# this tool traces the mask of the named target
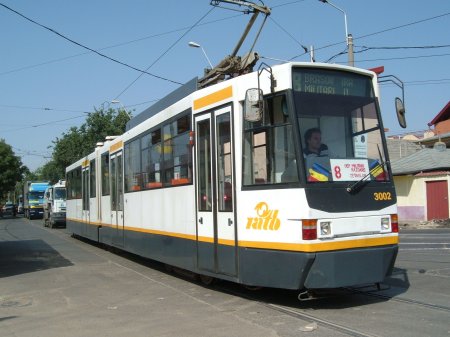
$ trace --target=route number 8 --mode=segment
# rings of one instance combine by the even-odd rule
[[[334,169],[335,176],[338,180],[339,179],[342,177],[341,170],[340,166],[335,166]]]

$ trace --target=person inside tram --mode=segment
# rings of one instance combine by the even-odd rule
[[[308,129],[305,133],[304,137],[305,143],[305,147],[303,152],[305,158],[310,156],[314,157],[327,156],[329,155],[328,150],[328,146],[322,143],[321,135],[321,131],[318,127]]]
[[[305,161],[306,171],[309,172],[309,169],[316,163],[328,168],[328,163],[329,157],[328,146],[322,142],[321,134],[321,130],[316,127],[307,130],[304,135],[305,144],[305,148],[303,150],[303,154]],[[293,159],[286,168],[281,177],[281,182],[291,182],[298,181],[297,164],[295,159]]]

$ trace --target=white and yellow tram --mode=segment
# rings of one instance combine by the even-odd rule
[[[269,69],[236,77],[199,90],[195,78],[131,120],[124,134],[106,142],[92,153],[67,167],[68,198],[67,203],[67,227],[75,234],[208,277],[224,279],[247,285],[295,289],[319,289],[381,282],[392,270],[398,250],[398,231],[396,199],[387,153],[378,99],[377,75],[370,71],[350,67],[316,63],[285,63]],[[321,130],[321,141],[329,148],[325,155],[314,155],[305,150],[307,146],[306,133],[313,128]]]

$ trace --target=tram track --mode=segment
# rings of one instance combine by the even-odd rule
[[[265,306],[277,311],[288,315],[297,318],[307,320],[311,320],[315,322],[319,325],[345,334],[350,336],[359,337],[377,337],[378,335],[371,334],[357,330],[353,328],[340,324],[335,323],[331,321],[303,312],[300,312],[294,309],[275,304],[265,303],[261,303]]]
[[[286,305],[278,303],[274,303],[268,298],[263,298],[266,296],[260,296],[255,293],[254,295],[243,289],[236,289],[236,285],[227,286],[228,282],[217,284],[211,288],[215,290],[245,299],[259,304],[269,309],[292,317],[308,323],[316,323],[318,327],[329,329],[349,336],[362,337],[377,337],[378,335],[368,332],[361,331],[352,327],[329,320],[316,315],[311,314],[300,308],[292,307],[292,305]],[[426,303],[421,301],[382,294],[369,290],[363,290],[355,288],[340,288],[348,293],[399,303],[418,306],[429,309],[442,311],[447,313],[450,312],[450,307],[434,304]],[[51,231],[46,228],[41,228],[49,232]]]
[[[331,329],[349,336],[362,337],[374,337],[378,335],[358,330],[352,327],[319,317],[306,312],[301,309],[296,309],[286,305],[273,303],[269,300],[265,300],[258,296],[252,295],[246,292],[234,289],[230,289],[230,287],[216,285],[214,288],[222,292],[249,300],[276,311],[304,321],[315,322],[320,327]],[[450,312],[450,307],[436,304],[426,303],[421,301],[393,296],[350,288],[340,288],[347,292],[358,295],[405,304],[417,306],[428,309],[441,311],[446,313]]]
[[[349,292],[362,295],[369,297],[381,299],[401,303],[418,306],[430,309],[442,311],[450,313],[450,307],[440,305],[436,304],[432,304],[416,300],[399,297],[392,296],[379,293],[375,293],[370,291],[364,291],[356,289],[348,288],[344,288]]]
[[[341,324],[307,313],[302,310],[298,310],[284,305],[267,302],[255,296],[253,296],[245,292],[237,290],[233,290],[228,287],[218,286],[213,287],[220,291],[231,295],[240,297],[257,303],[267,308],[307,322],[315,322],[320,327],[327,328],[332,330],[349,336],[360,337],[378,337],[378,335],[361,331],[345,325]]]

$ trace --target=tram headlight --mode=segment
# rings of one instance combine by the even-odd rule
[[[388,217],[385,217],[381,218],[381,230],[382,232],[389,231],[390,229],[390,218]]]
[[[329,221],[323,221],[325,222],[320,222],[320,230],[321,236],[330,236],[331,234],[331,222]]]

